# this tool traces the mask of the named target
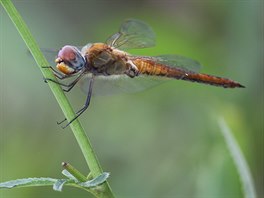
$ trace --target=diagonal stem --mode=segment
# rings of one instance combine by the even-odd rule
[[[48,69],[41,67],[49,65],[49,64],[45,58],[25,23],[11,1],[12,0],[0,0],[0,2],[3,6],[12,21],[29,49],[35,60],[45,79],[46,78],[55,79],[53,73]],[[75,120],[70,126],[75,137],[80,147],[89,168],[94,178],[99,175],[103,172],[98,160],[95,154],[88,138],[83,128],[78,120]],[[68,120],[72,120],[75,116],[73,109],[70,104],[61,88],[58,84],[52,83],[48,83],[49,86],[55,97],[65,116]],[[102,189],[101,193],[99,197],[105,198],[106,197],[114,197],[108,182],[102,183]]]

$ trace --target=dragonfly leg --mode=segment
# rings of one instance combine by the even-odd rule
[[[76,112],[76,116],[64,126],[62,127],[63,129],[70,125],[73,121],[77,119],[89,106],[91,97],[92,95],[92,90],[94,81],[94,77],[93,75],[90,81],[88,93],[85,104],[81,109]],[[59,124],[63,123],[66,119],[65,119],[60,122],[56,122]]]
[[[126,62],[128,63],[126,63],[129,69],[125,72],[125,74],[132,78],[134,78],[134,77],[139,75],[139,71],[136,65],[130,60],[128,61]]]
[[[65,89],[63,89],[63,91],[68,92],[72,89],[84,74],[85,73],[81,73],[76,79],[69,84],[68,83],[69,86]]]
[[[44,80],[47,84],[48,81],[53,82],[60,85],[68,88],[76,84],[76,83],[79,79],[78,78],[76,79],[72,82],[68,84],[63,83],[50,78],[44,78]]]
[[[53,79],[48,78],[44,78],[44,80],[45,82],[50,81],[65,87],[67,88],[63,88],[63,91],[68,92],[72,89],[84,74],[85,73],[81,73],[77,78],[68,84],[67,84],[60,82],[57,81]]]

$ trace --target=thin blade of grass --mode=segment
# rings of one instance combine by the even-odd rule
[[[11,1],[12,0],[0,0],[0,2],[6,11],[27,46],[38,65],[40,69],[43,74],[44,78],[48,78],[55,79],[54,75],[50,70],[46,68],[42,68],[42,66],[48,66],[49,64],[45,58],[35,40],[31,34],[27,26]],[[70,126],[81,149],[86,161],[93,176],[93,178],[103,173],[102,169],[100,165],[94,152],[90,142],[85,132],[77,118]],[[71,120],[75,117],[75,113],[64,93],[59,85],[55,83],[48,83],[49,86],[55,97],[65,116],[67,120]],[[108,182],[105,182],[102,186],[102,192],[100,197],[114,197],[114,196]]]
[[[224,137],[229,151],[233,159],[241,181],[243,188],[245,198],[256,198],[256,193],[254,187],[253,181],[248,165],[242,152],[238,144],[233,136],[231,131],[230,129],[223,118],[219,118],[218,122],[222,133]]]

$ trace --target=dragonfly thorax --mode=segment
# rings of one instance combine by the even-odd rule
[[[63,73],[67,75],[69,75],[78,72],[84,68],[86,63],[86,61],[84,57],[82,55],[79,49],[73,46],[67,45],[66,45],[59,51],[57,59],[55,61],[57,64],[57,68]]]

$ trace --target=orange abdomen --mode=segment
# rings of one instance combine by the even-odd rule
[[[221,86],[225,88],[245,87],[244,86],[236,82],[229,79],[215,76],[206,74],[202,74],[175,67],[171,67],[163,64],[158,63],[150,59],[143,57],[139,57],[141,58],[132,58],[133,63],[138,67],[140,75],[141,74],[159,76],[184,80],[195,82],[208,84],[216,86]]]

